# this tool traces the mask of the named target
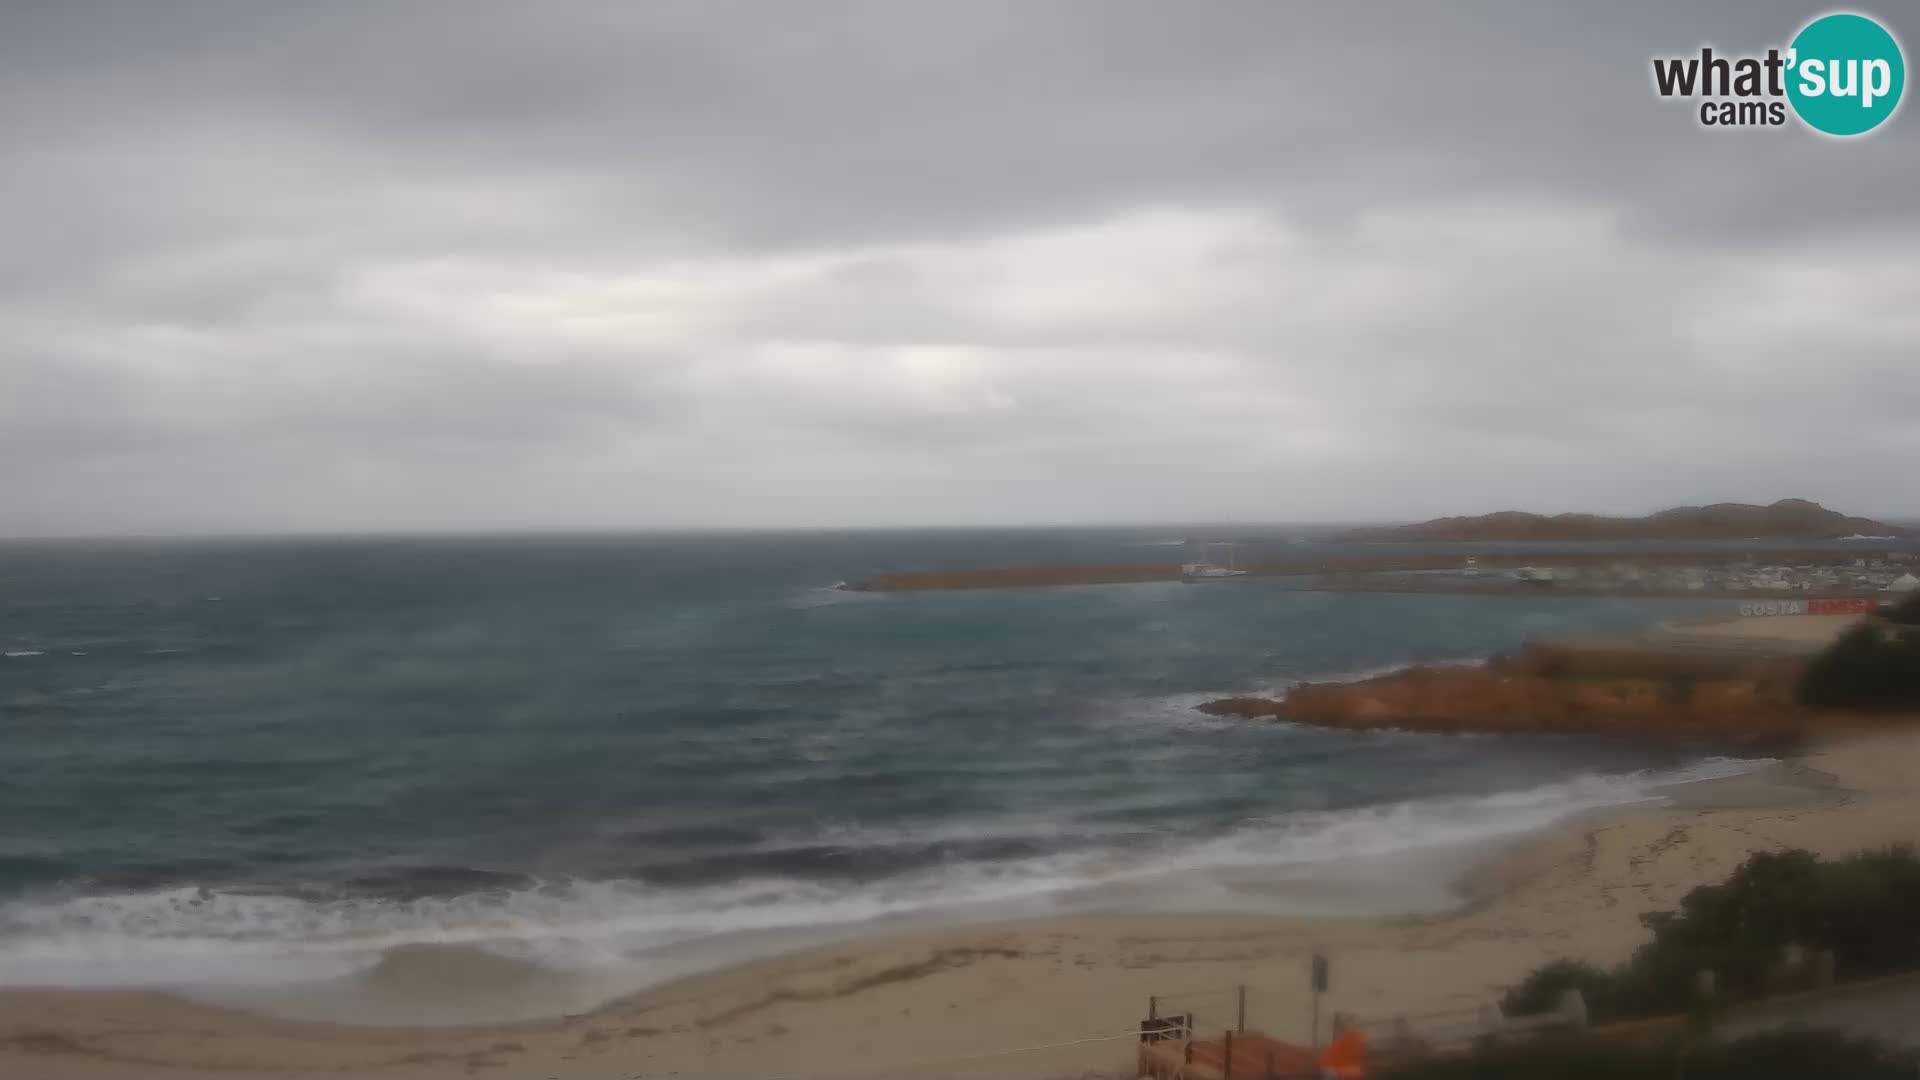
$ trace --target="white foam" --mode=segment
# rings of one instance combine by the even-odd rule
[[[753,851],[769,853],[824,846],[863,849],[921,846],[970,841],[1056,840],[1063,838],[1087,839],[1091,834],[1087,827],[1062,816],[1012,814],[958,819],[933,824],[888,826],[848,825],[833,824],[820,828],[805,828],[774,836],[754,846]]]
[[[1253,821],[1210,841],[1095,846],[1049,856],[939,866],[870,883],[832,883],[766,878],[695,887],[661,888],[638,881],[563,881],[518,890],[406,901],[368,898],[318,900],[187,887],[117,895],[28,897],[0,904],[0,977],[9,985],[218,989],[298,985],[366,973],[394,946],[462,943],[603,979],[620,992],[715,963],[742,959],[742,949],[792,947],[796,934],[850,935],[874,920],[911,916],[957,918],[1071,911],[1118,905],[1135,910],[1200,910],[1226,902],[1255,910],[1313,912],[1313,905],[1283,889],[1252,893],[1214,888],[1237,874],[1297,872],[1310,886],[1360,874],[1378,904],[1428,902],[1402,898],[1441,896],[1451,876],[1428,867],[1420,881],[1367,879],[1365,865],[1382,857],[1444,854],[1546,827],[1582,811],[1659,799],[1660,787],[1750,771],[1762,762],[1715,758],[1681,770],[1598,775],[1492,794],[1416,800],[1341,811],[1290,813]],[[1034,822],[1011,818],[934,831],[940,839],[1027,832]],[[898,841],[906,837],[856,832],[825,837],[853,842]]]
[[[1188,857],[1191,865],[1265,865],[1321,862],[1395,854],[1415,850],[1475,844],[1536,831],[1585,811],[1660,800],[1659,788],[1735,775],[1760,767],[1766,762],[1715,758],[1679,770],[1584,775],[1565,781],[1484,796],[1465,796],[1406,801],[1353,810],[1296,814],[1254,824],[1202,846]]]
[[[794,609],[805,609],[853,603],[866,603],[884,600],[885,594],[869,590],[848,588],[846,582],[839,582],[830,586],[816,587],[803,590],[789,597],[785,605]]]
[[[1284,684],[1267,684],[1256,689],[1257,696],[1283,698],[1299,681],[1317,684],[1362,682],[1418,668],[1473,667],[1486,663],[1486,656],[1473,656],[1417,661],[1402,661],[1291,680]],[[1214,694],[1214,698],[1228,695]]]
[[[10,650],[3,653],[6,658],[24,658],[42,656],[46,654],[43,651],[33,650]]]
[[[1047,877],[1042,868],[987,864],[862,887],[765,878],[690,889],[657,889],[636,881],[572,881],[495,894],[409,901],[366,899],[318,901],[187,887],[132,894],[15,901],[0,907],[0,972],[8,985],[107,987],[198,987],[276,985],[331,979],[369,970],[392,947],[419,944],[472,944],[565,969],[594,970],[636,961],[648,950],[695,940],[755,931],[854,924],[956,902],[990,903],[1053,891],[1070,882]]]

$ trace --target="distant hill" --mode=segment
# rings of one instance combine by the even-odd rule
[[[1796,540],[1836,539],[1855,535],[1906,538],[1916,535],[1914,530],[1866,518],[1843,515],[1806,500],[1785,499],[1766,506],[1732,503],[1670,509],[1634,519],[1581,514],[1541,515],[1512,510],[1473,517],[1447,517],[1410,525],[1354,529],[1339,535],[1339,540],[1418,542],[1515,541],[1708,540],[1761,538]]]

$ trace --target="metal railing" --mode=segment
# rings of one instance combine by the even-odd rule
[[[1271,1032],[1289,1032],[1305,1026],[1305,1015],[1291,1015],[1306,1004],[1297,993],[1244,984],[1153,995],[1148,1001],[1148,1019],[1141,1023],[1140,1041],[1184,1043],[1178,1051],[1183,1065],[1200,1065],[1210,1073],[1233,1076],[1236,1038],[1273,1040]],[[1461,1048],[1488,1039],[1522,1038],[1550,1029],[1587,1027],[1587,1006],[1578,991],[1569,990],[1552,1012],[1509,1017],[1492,1001],[1476,1005],[1364,1019],[1341,1013],[1332,1014],[1328,1038],[1356,1028],[1365,1034],[1372,1053],[1379,1058],[1401,1058]],[[1293,1044],[1304,1048],[1321,1046],[1321,1034],[1316,1008],[1311,1038]],[[1287,1003],[1284,1016],[1271,1007],[1278,1000]]]

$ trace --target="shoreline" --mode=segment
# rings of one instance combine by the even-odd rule
[[[1782,599],[1778,591],[1749,589],[1682,589],[1617,583],[1611,586],[1584,588],[1574,585],[1403,581],[1366,576],[1425,571],[1460,571],[1464,555],[1472,554],[1483,570],[1512,569],[1550,561],[1553,566],[1595,566],[1628,560],[1646,566],[1729,565],[1746,557],[1731,550],[1683,547],[1629,552],[1609,551],[1480,551],[1439,554],[1351,554],[1301,558],[1254,560],[1235,564],[1244,575],[1208,584],[1255,578],[1302,578],[1302,591],[1452,592],[1493,595],[1560,595]],[[837,588],[858,592],[908,592],[1182,581],[1182,563],[1170,562],[1093,563],[891,570],[840,583]],[[1907,550],[1911,542],[1899,542],[1893,549],[1780,548],[1765,551],[1771,561],[1804,565],[1840,566],[1864,556]],[[1838,586],[1787,593],[1789,599],[1885,597],[1885,592]]]
[[[677,979],[565,1018],[461,1027],[377,1027],[280,1019],[148,990],[0,990],[0,1074],[56,1077],[189,1076],[217,1071],[290,1077],[334,1070],[379,1077],[506,1075],[579,1076],[1069,1075],[1124,1065],[1149,994],[1207,1017],[1235,1007],[1219,990],[1249,984],[1248,1023],[1282,1038],[1306,1038],[1305,961],[1315,947],[1328,948],[1335,975],[1326,1008],[1372,1017],[1483,1005],[1539,963],[1557,956],[1615,964],[1645,937],[1638,915],[1671,908],[1692,886],[1723,879],[1750,851],[1793,846],[1830,855],[1920,838],[1920,732],[1893,732],[1831,741],[1750,773],[1684,784],[1659,792],[1668,802],[1591,810],[1532,833],[1492,843],[1456,879],[1461,906],[1443,913],[1352,920],[1270,915],[1064,915],[926,929],[827,944]],[[985,1051],[1060,1042],[1074,1044],[992,1058]]]

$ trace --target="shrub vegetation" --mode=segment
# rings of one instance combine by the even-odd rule
[[[1791,944],[1834,952],[1836,977],[1849,980],[1920,968],[1920,860],[1910,848],[1899,847],[1826,862],[1803,850],[1754,854],[1723,883],[1694,888],[1683,898],[1677,911],[1654,913],[1643,917],[1654,936],[1627,963],[1611,971],[1563,959],[1540,967],[1506,995],[1501,1005],[1510,1016],[1551,1011],[1566,988],[1580,989],[1595,1023],[1688,1012],[1695,1005],[1693,988],[1699,971],[1715,971],[1722,1002],[1761,997],[1774,987],[1784,948]]]
[[[1895,709],[1920,707],[1920,628],[1897,624],[1891,629],[1876,620],[1867,620],[1847,632],[1810,662],[1799,680],[1798,697],[1803,704],[1820,707],[1860,709]],[[1920,623],[1920,597],[1895,609],[1886,619],[1905,618],[1910,608],[1915,623]]]
[[[1920,626],[1920,592],[1915,592],[1903,600],[1879,613],[1881,618],[1890,623],[1903,626]]]

